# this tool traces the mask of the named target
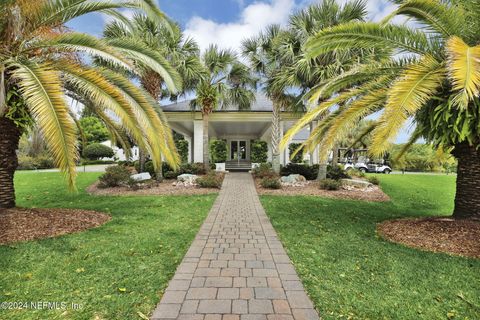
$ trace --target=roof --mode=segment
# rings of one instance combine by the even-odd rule
[[[238,106],[230,106],[214,111],[217,112],[235,112],[239,111],[248,112],[272,112],[273,108],[273,104],[271,100],[267,98],[264,94],[260,93],[256,93],[256,99],[255,101],[249,110],[238,110]],[[161,106],[162,110],[165,112],[191,112],[192,110],[189,103],[193,100],[187,100],[167,105]]]

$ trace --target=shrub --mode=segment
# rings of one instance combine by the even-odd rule
[[[82,159],[80,163],[80,165],[93,165],[108,164],[112,164],[116,162],[112,160],[90,160]],[[121,165],[121,163],[117,163],[120,165]]]
[[[335,166],[328,165],[327,168],[327,179],[331,179],[336,180],[347,179],[351,177],[345,172],[345,171],[343,168],[337,165]]]
[[[308,180],[314,180],[317,178],[318,174],[319,165],[315,165],[309,166],[311,165],[301,164],[290,163],[286,166],[281,168],[280,174],[283,176],[287,176],[291,174],[299,174],[303,176]]]
[[[347,174],[351,176],[352,177],[364,178],[366,176],[365,173],[357,169],[351,169],[347,171]]]
[[[327,179],[322,180],[319,182],[319,186],[321,189],[328,190],[339,190],[339,189],[341,186],[341,182],[337,180],[327,178]]]
[[[266,141],[258,140],[255,140],[251,141],[251,161],[254,163],[263,163],[267,162],[268,158],[268,145]]]
[[[263,188],[270,189],[280,189],[281,187],[281,183],[278,177],[272,176],[268,177],[264,177],[261,181],[260,184]]]
[[[253,169],[253,174],[255,178],[260,178],[271,177],[276,175],[271,166],[269,163],[261,163],[259,166]]]
[[[199,187],[204,188],[221,188],[222,183],[224,178],[224,174],[220,173],[211,172],[206,175],[198,178],[196,181]]]
[[[176,179],[178,177],[179,173],[177,172],[172,171],[168,171],[164,173],[164,178],[167,179]]]
[[[369,182],[374,185],[378,185],[380,184],[380,180],[375,176],[371,176],[369,177],[368,178],[368,182]]]
[[[187,140],[182,139],[180,140],[176,140],[175,143],[179,156],[180,154],[181,163],[187,163],[188,161],[188,154],[189,144]]]
[[[292,159],[291,157],[291,162],[299,164],[303,162],[303,155],[302,151],[299,151]],[[290,155],[294,153],[302,144],[300,143],[290,143],[288,149],[289,147],[289,153]]]
[[[98,186],[101,188],[115,187],[125,185],[129,182],[131,173],[127,167],[119,165],[115,166],[111,166],[106,168],[106,172],[99,178],[100,182]]]
[[[144,171],[145,172],[149,173],[152,177],[155,177],[156,176],[156,172],[153,163],[153,161],[149,160],[145,162]],[[164,173],[168,171],[172,171],[168,165],[169,164],[163,163],[162,164],[162,169],[163,173]],[[140,173],[140,165],[139,161],[135,161],[134,164],[135,170]]]
[[[105,145],[99,143],[95,143],[89,145],[84,148],[83,153],[84,157],[88,159],[89,160],[97,160],[100,158],[109,158],[113,157],[115,153],[114,153],[113,149]]]
[[[222,163],[226,161],[227,157],[227,146],[225,141],[223,140],[211,140],[209,148],[210,148],[210,152],[211,162],[214,163]]]
[[[24,155],[19,155],[18,158],[18,165],[17,169],[20,170],[27,170],[46,169],[50,169],[55,167],[53,160],[50,157],[43,155],[37,157],[33,157]]]

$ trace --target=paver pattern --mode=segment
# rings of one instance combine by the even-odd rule
[[[259,200],[251,175],[247,173],[229,173],[225,179],[220,193],[209,214],[171,281],[151,319],[234,320],[288,320],[319,319],[311,301],[305,292],[304,288],[292,264],[276,234]]]

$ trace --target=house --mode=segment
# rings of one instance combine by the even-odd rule
[[[268,142],[268,161],[272,161],[271,131],[273,102],[262,94],[257,94],[255,102],[249,110],[240,110],[233,106],[217,110],[209,115],[209,139],[224,139],[227,143],[227,168],[242,164],[247,166],[251,163],[250,150],[251,141],[258,139]],[[161,106],[169,122],[170,127],[178,133],[183,135],[189,144],[189,162],[203,162],[203,136],[202,113],[198,111],[192,111],[189,100]],[[282,111],[280,125],[281,136],[300,118],[301,114]],[[303,142],[309,135],[310,128],[304,128],[290,143]],[[280,164],[287,165],[290,157],[288,148],[280,153]],[[318,151],[303,159],[313,164],[318,162]]]

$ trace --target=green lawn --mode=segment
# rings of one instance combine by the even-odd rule
[[[261,201],[296,267],[308,291],[323,319],[480,319],[480,261],[441,254],[428,253],[383,241],[375,233],[375,224],[388,219],[411,216],[448,215],[452,211],[455,176],[419,175],[379,175],[382,187],[392,198],[392,203],[372,203],[308,197],[292,197],[262,196]]]
[[[19,172],[16,176],[18,205],[28,207],[64,207],[92,209],[110,213],[113,219],[103,226],[85,232],[49,239],[0,247],[0,301],[41,301],[75,303],[83,305],[80,311],[69,310],[65,311],[0,310],[0,319],[140,319],[139,312],[148,315],[159,300],[159,295],[166,286],[198,230],[215,199],[215,195],[202,196],[110,197],[92,197],[82,191],[77,194],[70,194],[58,173]],[[78,180],[78,186],[81,191],[97,178],[98,173],[81,173]]]

